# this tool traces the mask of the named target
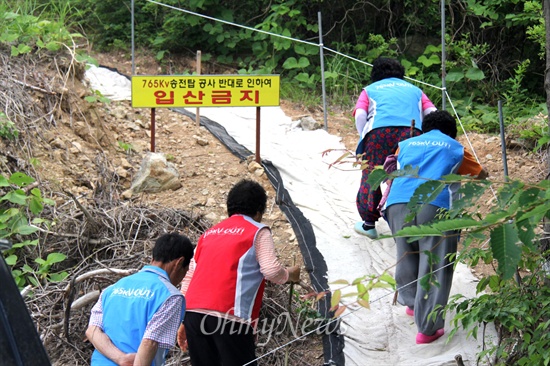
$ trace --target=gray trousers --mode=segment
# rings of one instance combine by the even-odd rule
[[[408,243],[406,238],[396,238],[397,262],[395,275],[398,291],[398,302],[409,307],[414,310],[414,318],[419,332],[428,335],[432,335],[439,329],[444,327],[443,313],[439,310],[435,317],[429,315],[437,305],[445,306],[448,301],[455,266],[451,265],[437,271],[449,263],[448,254],[456,253],[459,236],[459,231],[446,232],[446,237],[427,236],[412,242]],[[426,205],[411,222],[404,223],[405,217],[410,213],[405,204],[394,204],[387,208],[386,215],[391,230],[394,234],[404,227],[424,224],[433,220],[439,208],[431,205]],[[429,280],[429,290],[422,287],[422,281]]]

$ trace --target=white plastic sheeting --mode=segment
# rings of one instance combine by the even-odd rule
[[[356,170],[346,171],[327,167],[340,156],[344,147],[339,138],[329,134],[325,130],[307,131],[292,127],[296,125],[279,107],[262,107],[261,112],[261,128],[260,151],[261,158],[271,161],[278,170],[293,201],[313,226],[318,249],[323,255],[328,268],[328,283],[340,279],[353,280],[364,275],[378,275],[387,270],[392,276],[395,263],[395,245],[393,239],[371,240],[353,232],[353,225],[359,218],[355,205],[355,197],[360,183],[360,172]],[[342,315],[341,331],[345,340],[344,354],[347,366],[382,365],[416,365],[429,366],[456,365],[455,355],[461,355],[466,365],[476,365],[476,353],[481,350],[480,342],[466,336],[465,331],[458,331],[450,341],[446,335],[429,345],[416,345],[415,338],[417,331],[412,317],[406,316],[403,305],[392,306],[393,292],[383,289],[377,289],[371,292],[371,310],[354,305],[353,298],[345,298],[350,308]],[[223,126],[235,140],[252,152],[256,150],[256,108],[229,107],[225,108],[202,108],[200,113]],[[92,68],[85,73],[94,88],[113,100],[131,99],[130,83],[125,77],[103,68]],[[454,278],[452,294],[459,293],[468,297],[475,296],[476,280],[466,266],[458,264]],[[382,234],[390,232],[386,223],[381,220],[376,229]],[[329,149],[337,150],[322,158],[322,152]],[[448,317],[446,327],[447,333],[451,330]],[[489,337],[494,336],[494,331],[489,331]],[[333,286],[333,290],[342,286]]]
[[[127,77],[103,67],[97,67],[94,65],[88,64],[88,68],[85,73],[85,77],[88,81],[92,90],[97,90],[105,97],[115,101],[126,100],[131,100],[131,82]]]
[[[262,159],[270,160],[279,171],[294,203],[310,221],[314,229],[318,248],[327,263],[329,284],[341,278],[351,281],[364,275],[377,275],[387,271],[392,274],[396,260],[395,245],[393,239],[371,240],[354,232],[353,224],[360,219],[355,206],[355,197],[359,186],[361,172],[356,170],[346,171],[328,167],[342,154],[344,147],[338,137],[328,134],[325,130],[307,131],[291,127],[296,124],[277,107],[263,107],[261,111],[261,125],[260,154]],[[353,304],[353,298],[344,298],[351,307],[343,314],[341,330],[345,338],[344,352],[347,365],[420,365],[427,366],[456,365],[455,355],[461,355],[466,365],[475,365],[476,355],[481,349],[479,343],[460,330],[449,342],[447,334],[431,344],[417,345],[415,341],[417,330],[412,317],[406,316],[404,306],[393,306],[393,291],[378,289],[371,292],[371,310]],[[232,137],[251,151],[256,150],[256,108],[236,108],[202,108],[200,114],[223,125]],[[452,294],[459,293],[468,297],[475,295],[476,280],[466,266],[458,264],[454,278]],[[390,233],[389,227],[381,220],[376,227],[381,234]],[[322,152],[334,148],[333,153],[322,158]],[[451,331],[448,318],[445,331]],[[343,291],[353,292],[354,287]],[[340,284],[331,289],[342,288]]]

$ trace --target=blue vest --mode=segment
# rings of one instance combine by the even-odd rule
[[[102,295],[103,323],[103,330],[117,348],[126,353],[136,353],[144,335],[147,324],[163,303],[171,296],[183,296],[176,287],[172,285],[166,272],[161,268],[149,265],[144,267],[140,272],[124,278],[105,289]],[[96,350],[92,354],[92,365],[117,365]],[[168,350],[160,348],[152,365],[159,366],[163,364]],[[180,319],[182,322],[185,309],[185,298]]]
[[[456,173],[463,159],[464,153],[464,148],[459,142],[436,129],[422,135],[407,139],[399,143],[399,150],[397,164],[399,169],[409,165],[414,168],[419,167],[418,175],[423,178],[438,179],[447,174]],[[393,204],[408,203],[413,195],[416,188],[427,181],[425,179],[400,177],[393,180],[386,204],[386,208]],[[452,204],[453,194],[459,186],[455,185],[447,185],[443,191],[430,204],[442,208],[449,209]]]
[[[363,153],[363,141],[366,136],[372,130],[383,127],[410,127],[413,119],[415,120],[415,127],[420,130],[422,126],[422,90],[407,81],[397,78],[386,78],[371,84],[364,88],[369,99],[369,104],[367,114],[367,121],[366,126],[372,125],[371,129],[367,131],[362,131],[362,137],[357,147],[356,153],[359,154]]]

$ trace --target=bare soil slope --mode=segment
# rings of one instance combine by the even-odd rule
[[[32,259],[56,251],[67,253],[68,259],[51,270],[67,270],[70,277],[58,284],[48,283],[39,277],[42,286],[33,289],[27,302],[52,361],[57,365],[87,364],[93,347],[85,340],[84,333],[94,293],[118,278],[104,269],[113,268],[130,272],[148,262],[150,245],[160,232],[178,230],[196,241],[204,229],[226,217],[225,200],[230,187],[244,177],[257,180],[268,190],[269,200],[265,223],[271,226],[281,260],[288,265],[301,262],[301,255],[290,225],[275,203],[273,190],[264,174],[260,175],[245,161],[240,161],[196,121],[166,109],[157,109],[155,142],[157,152],[164,153],[179,171],[182,189],[151,194],[144,193],[125,200],[122,195],[130,186],[144,156],[151,149],[150,110],[133,109],[129,102],[98,103],[85,101],[84,97],[93,94],[81,80],[85,69],[68,55],[36,58],[10,58],[7,50],[0,50],[1,107],[22,133],[17,141],[0,140],[0,165],[3,176],[20,170],[36,178],[44,195],[55,200],[57,204],[45,212],[56,224],[37,233],[41,245],[27,251],[27,263],[33,267]],[[543,179],[546,173],[540,157],[522,149],[508,150],[508,167],[510,176],[534,182]],[[469,138],[481,162],[491,172],[491,179],[503,180],[500,138],[470,133]],[[324,361],[319,337],[309,337],[290,347],[289,365],[321,365]],[[328,129],[331,134],[340,136],[348,149],[354,150],[357,134],[349,111],[330,106]],[[150,56],[140,56],[137,63],[139,75],[170,73],[170,67],[196,68],[191,60],[177,60],[161,67]],[[288,298],[288,288],[269,287],[265,308],[275,313],[285,311]],[[96,54],[100,63],[131,75],[131,60],[124,54]],[[322,122],[322,108],[309,109],[283,100],[281,106],[287,115],[296,118],[309,115]],[[265,353],[289,340],[288,335],[273,340],[267,346],[258,348],[258,354]],[[278,351],[264,360],[264,364],[283,364],[284,351]],[[176,350],[168,364],[186,363],[186,355]],[[294,300],[294,311],[315,305],[302,300]],[[302,295],[309,293],[307,274],[303,284],[295,289]],[[91,300],[84,298],[85,294],[92,294]],[[490,266],[479,271],[492,271]]]

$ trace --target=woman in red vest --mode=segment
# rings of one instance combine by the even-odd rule
[[[265,280],[280,284],[299,281],[300,273],[299,266],[286,268],[278,261],[270,228],[261,223],[268,198],[263,187],[255,181],[242,180],[231,189],[227,198],[228,218],[204,232],[198,242],[194,258],[195,260],[182,284],[182,291],[186,299],[186,316],[177,341],[183,350],[186,336],[192,366],[211,366],[222,365],[222,360],[224,366],[249,364],[256,365],[255,358],[254,330],[257,323],[261,306]]]

